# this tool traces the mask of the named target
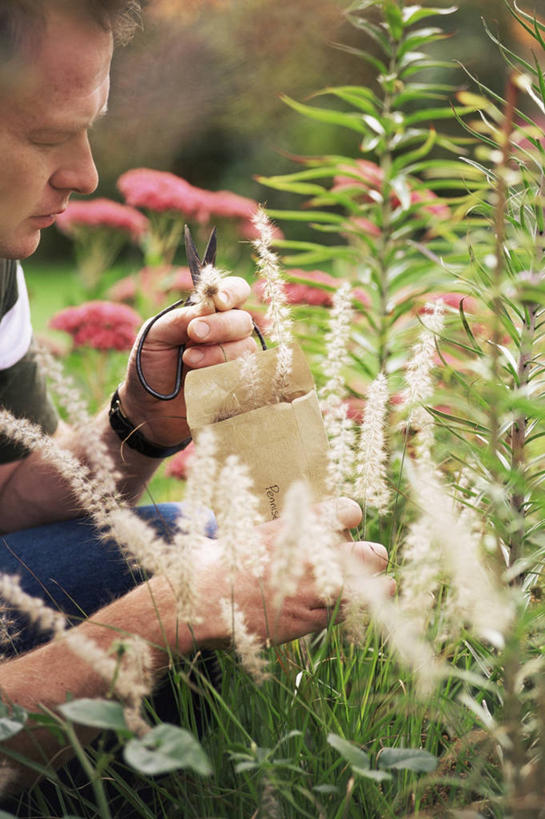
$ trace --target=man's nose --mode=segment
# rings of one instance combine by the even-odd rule
[[[71,146],[50,179],[50,183],[55,189],[83,194],[92,194],[98,186],[98,176],[87,134],[76,144]]]

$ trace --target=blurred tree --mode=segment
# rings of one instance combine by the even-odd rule
[[[92,139],[101,176],[100,195],[116,197],[115,183],[119,174],[131,167],[144,166],[173,171],[197,185],[213,189],[228,188],[281,207],[280,194],[264,190],[253,180],[256,174],[270,175],[291,170],[290,154],[357,153],[358,141],[354,134],[314,124],[293,112],[280,98],[281,93],[302,101],[324,85],[373,84],[373,72],[365,62],[332,46],[339,42],[359,46],[365,36],[345,24],[342,11],[350,4],[344,0],[151,0],[147,8],[144,29],[127,48],[118,51],[114,60],[110,115],[98,125]],[[453,39],[437,44],[436,57],[453,60],[453,69],[439,69],[436,80],[470,84],[456,60],[498,92],[504,91],[506,68],[500,52],[487,35],[481,19],[508,45],[525,37],[503,2],[497,0],[461,0],[458,13],[440,21],[450,27]],[[424,4],[450,6],[454,0],[424,0]],[[47,252],[56,242],[48,237],[43,250]]]

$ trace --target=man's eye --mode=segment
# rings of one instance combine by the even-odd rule
[[[69,137],[63,136],[56,137],[35,137],[31,139],[31,143],[39,147],[56,147],[61,145],[68,141]]]

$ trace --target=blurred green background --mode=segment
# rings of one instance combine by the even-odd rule
[[[363,61],[335,47],[339,43],[368,48],[370,40],[345,22],[343,14],[347,0],[150,0],[145,16],[145,26],[129,46],[119,49],[115,57],[109,115],[97,127],[92,137],[101,180],[97,195],[119,198],[115,185],[119,174],[131,167],[145,166],[177,173],[195,185],[211,189],[230,189],[276,207],[292,206],[286,195],[261,187],[254,177],[294,170],[290,155],[329,153],[358,154],[357,134],[310,122],[290,109],[281,98],[282,93],[302,101],[327,84],[373,84],[373,71]],[[524,53],[529,46],[502,0],[463,0],[456,14],[439,18],[439,24],[451,33],[451,39],[435,44],[436,57],[452,60],[452,69],[440,69],[437,80],[472,86],[458,61],[495,91],[502,92],[507,70],[497,47],[487,35],[481,17],[506,45]],[[55,229],[44,232],[41,247],[33,263],[60,258],[71,252],[70,244]],[[423,5],[450,6],[441,0]],[[522,3],[527,10],[540,12],[538,7]]]

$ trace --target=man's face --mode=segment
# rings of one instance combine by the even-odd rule
[[[38,48],[25,62],[7,91],[0,90],[0,258],[25,258],[34,252],[40,241],[40,230],[53,224],[56,215],[65,209],[72,191],[88,195],[96,189],[98,179],[88,140],[88,130],[106,109],[109,87],[109,71],[112,52],[112,36],[93,23],[49,12],[46,29],[39,41]]]

